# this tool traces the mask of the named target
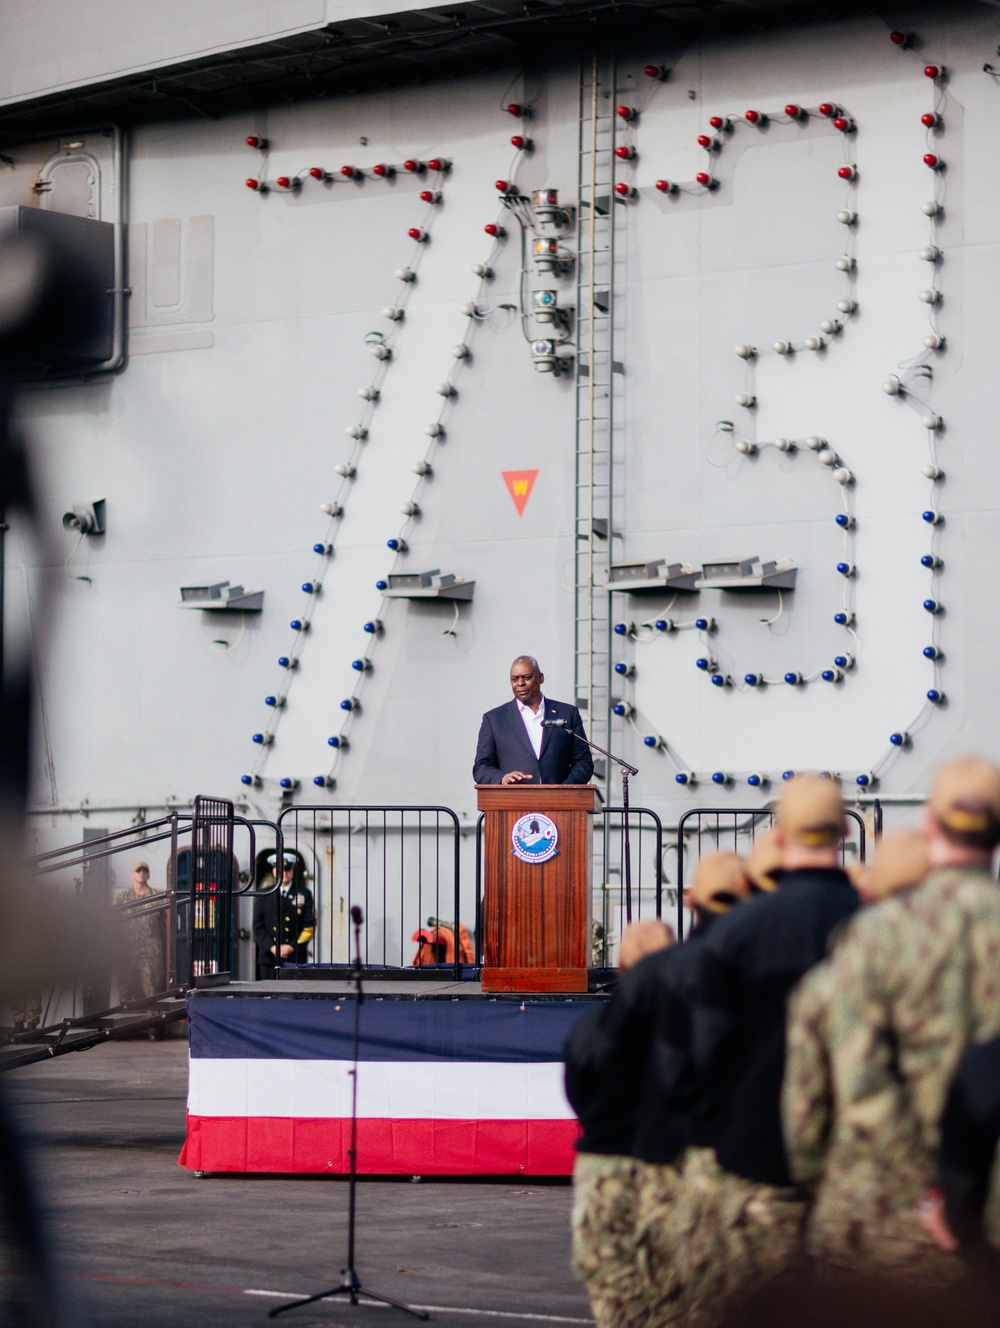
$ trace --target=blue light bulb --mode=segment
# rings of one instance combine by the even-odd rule
[[[696,667],[701,670],[706,671],[710,668],[711,662],[709,659],[703,657],[696,660]]]
[[[254,733],[252,736],[252,741],[256,744],[264,744],[265,740],[265,735],[262,733]]]
[[[309,595],[313,594],[315,590],[315,583],[308,581],[302,584],[301,588],[303,592]]]
[[[940,610],[941,607],[938,601],[932,599],[923,600],[923,606],[926,611],[932,614],[937,614]]]
[[[351,666],[355,671],[362,672],[369,670],[371,666],[369,660],[363,659],[356,659],[353,661]]]
[[[387,540],[387,547],[391,550],[401,553],[406,552],[408,548],[406,541],[398,537],[393,537]]]
[[[319,787],[326,787],[327,779],[325,775],[320,775],[313,778],[313,784]]]
[[[698,630],[708,630],[712,624],[710,619],[704,618],[699,618],[695,620],[695,625]]]
[[[294,781],[289,777],[282,777],[279,782],[281,788],[288,790],[292,789],[294,786]]]
[[[934,704],[940,704],[944,699],[944,694],[934,688],[928,690],[926,694],[927,700]]]
[[[328,552],[328,546],[323,543],[317,543],[313,545],[313,552],[317,554],[324,555]]]
[[[861,774],[856,777],[856,785],[863,787],[868,787],[873,782],[871,776],[867,774]]]
[[[265,705],[272,707],[277,707],[278,703],[278,698],[272,695],[265,697]]]
[[[660,632],[667,632],[672,630],[673,625],[670,620],[658,619],[654,625],[656,630]]]
[[[654,747],[658,746],[658,740],[656,736],[652,735],[646,735],[643,740],[644,744],[648,747]]]
[[[943,524],[943,518],[939,513],[932,509],[928,509],[921,513],[922,519],[929,524],[935,524],[933,525]]]
[[[728,783],[728,777],[724,772],[716,771],[711,775],[712,782],[718,785],[722,785]]]
[[[627,709],[624,703],[618,702],[612,706],[613,713],[618,716],[625,716],[627,713]]]
[[[922,652],[924,657],[935,661],[941,657],[941,653],[936,646],[931,645],[924,648]]]
[[[898,747],[906,745],[909,736],[904,732],[893,732],[889,738],[890,744]]]
[[[352,699],[349,698],[344,700],[340,704],[340,709],[347,711],[353,711],[356,707],[356,702]]]
[[[290,623],[290,628],[295,632],[299,632],[303,630],[305,625],[302,620],[294,619]]]
[[[821,676],[822,680],[830,682],[836,681],[837,677],[837,671],[828,669],[822,671]]]
[[[789,671],[784,676],[784,681],[790,685],[799,685],[802,681],[802,676],[799,672]]]
[[[796,773],[794,770],[787,770],[782,773],[782,780],[787,781],[795,777]]]
[[[848,625],[850,618],[849,614],[841,611],[834,614],[834,622],[839,625],[844,626]]]
[[[689,774],[682,772],[675,774],[675,782],[681,785],[687,785],[690,781]]]
[[[718,687],[721,687],[725,685],[726,680],[725,676],[717,673],[712,675],[711,680],[712,684]]]
[[[744,678],[745,683],[751,687],[755,687],[761,684],[763,680],[762,675],[755,673],[747,673]]]
[[[254,782],[254,776],[247,774],[241,775],[241,783],[245,785],[252,785]]]
[[[842,575],[846,577],[852,576],[854,573],[854,565],[849,562],[842,561],[837,563],[836,570]]]
[[[936,555],[930,554],[926,554],[921,557],[920,561],[922,566],[929,569],[934,569],[941,566],[941,561]]]
[[[622,635],[628,635],[628,624],[622,622],[614,624],[614,629],[615,634]]]
[[[762,777],[758,774],[750,774],[747,779],[747,784],[752,787],[759,787],[762,783]]]
[[[842,528],[849,529],[853,527],[854,523],[854,519],[849,514],[843,513],[839,513],[835,518],[836,523]]]
[[[278,658],[278,662],[279,666],[285,668],[289,668],[291,663],[289,657],[282,656]]]
[[[382,579],[378,579],[375,584],[377,590],[381,591],[385,591],[388,587],[388,582]]]
[[[616,674],[627,676],[630,671],[630,667],[627,663],[621,662],[617,662],[614,666],[614,670]]]
[[[836,667],[841,669],[849,667],[850,663],[849,657],[842,655],[837,655],[834,659],[834,663]]]
[[[371,634],[376,634],[381,628],[381,622],[377,621],[370,621],[365,623],[363,627],[364,632]]]

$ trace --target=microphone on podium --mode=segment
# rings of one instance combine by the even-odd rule
[[[558,727],[563,728],[568,727],[568,721],[565,719],[559,718],[561,719],[549,720],[543,720],[541,726],[544,727]]]
[[[364,919],[362,909],[357,905],[353,905],[350,911],[352,922],[357,926],[362,925]]]

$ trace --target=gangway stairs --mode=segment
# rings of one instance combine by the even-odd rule
[[[65,1019],[46,1027],[14,1033],[0,1048],[0,1072],[13,1069],[68,1053],[85,1050],[111,1040],[129,1038],[159,1030],[170,1024],[186,1018],[186,988],[178,987],[154,997],[120,1004],[94,1014]],[[227,980],[228,974],[219,977]]]

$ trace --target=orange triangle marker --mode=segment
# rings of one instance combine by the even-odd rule
[[[519,517],[522,516],[538,475],[539,470],[529,470],[507,471],[501,473],[518,513]]]

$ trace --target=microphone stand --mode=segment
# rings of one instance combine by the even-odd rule
[[[632,920],[631,867],[629,824],[629,777],[639,775],[638,769],[577,732],[570,730],[571,736],[583,742],[590,748],[616,763],[620,767],[623,790],[624,836],[624,864],[626,921],[629,925]],[[567,720],[543,721],[541,727],[569,728]]]
[[[431,1316],[426,1312],[417,1310],[363,1286],[354,1266],[355,1253],[357,1169],[358,1070],[360,1031],[360,1008],[364,1000],[360,946],[360,930],[364,915],[357,904],[351,910],[355,936],[355,955],[353,969],[356,993],[353,1032],[352,1098],[351,1130],[349,1154],[349,1197],[347,1266],[341,1269],[341,1281],[335,1286],[270,1310],[267,1317],[274,1318],[287,1311],[340,1295],[348,1296],[351,1305],[357,1306],[361,1295],[369,1301],[399,1309],[419,1320],[428,1320]]]

